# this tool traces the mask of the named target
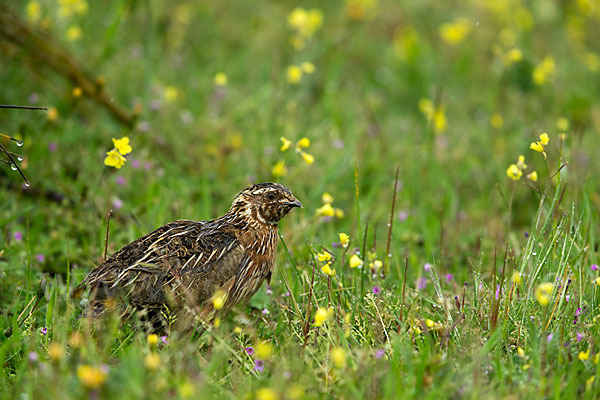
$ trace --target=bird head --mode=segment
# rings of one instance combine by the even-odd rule
[[[271,225],[277,225],[278,221],[284,217],[293,207],[302,207],[301,202],[295,198],[291,191],[286,187],[277,183],[270,183],[260,183],[252,185],[241,191],[236,197],[233,202],[230,212],[239,213],[243,215],[247,218],[252,218],[254,222]]]

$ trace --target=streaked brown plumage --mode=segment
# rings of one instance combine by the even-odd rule
[[[197,320],[206,322],[213,318],[214,311],[211,299],[220,288],[224,294],[224,304],[220,312],[226,312],[237,304],[247,302],[259,288],[265,279],[269,279],[275,264],[278,223],[293,207],[303,207],[287,187],[275,183],[263,183],[250,186],[237,195],[229,211],[222,217],[209,221],[178,220],[167,224],[125,246],[88,274],[75,291],[78,295],[87,288],[89,292],[90,309],[86,314],[97,317],[113,305],[118,305],[123,314],[128,314],[132,311],[142,311],[156,328],[157,322],[165,323],[165,314],[176,315],[175,324],[185,330]]]

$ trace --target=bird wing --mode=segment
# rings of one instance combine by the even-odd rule
[[[82,283],[94,292],[92,297],[102,300],[122,292],[131,303],[147,307],[152,305],[161,306],[168,301],[172,291],[179,289],[178,295],[192,296],[194,301],[204,301],[211,296],[218,287],[235,275],[240,266],[247,262],[247,257],[236,236],[214,221],[196,221],[178,220],[165,225],[124,247],[91,272]],[[164,290],[166,285],[171,290]]]

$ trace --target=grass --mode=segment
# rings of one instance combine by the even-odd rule
[[[600,121],[597,5],[582,1],[574,3],[509,1],[466,3],[349,0],[345,2],[170,2],[144,1],[89,2],[85,8],[62,17],[59,1],[43,0],[10,6],[36,32],[43,32],[42,52],[27,34],[9,39],[14,16],[1,25],[0,103],[48,106],[53,112],[0,109],[0,131],[25,142],[23,148],[0,138],[8,150],[25,156],[20,166],[32,184],[29,188],[9,165],[0,164],[0,393],[2,398],[165,398],[465,398],[597,398],[600,394],[598,374],[600,275],[592,266],[599,263],[598,129]],[[108,254],[174,218],[212,219],[226,212],[234,195],[249,183],[273,180],[289,186],[306,208],[294,211],[281,223],[278,263],[269,291],[264,286],[247,306],[235,310],[197,339],[172,333],[155,344],[133,324],[121,324],[113,315],[94,326],[80,317],[81,307],[68,293],[104,256],[107,210],[112,209]],[[133,150],[120,170],[102,164],[112,138],[130,137]],[[287,18],[296,7],[321,10],[323,24],[293,29]],[[325,192],[330,193],[343,217],[317,216]],[[288,66],[311,62],[316,69],[289,83]],[[522,154],[528,167],[517,181],[507,177],[506,170]],[[324,275],[317,253],[332,253],[336,277]],[[544,131],[550,134],[545,156],[528,148]],[[315,157],[309,165],[293,147],[304,136],[311,142],[303,151]],[[102,88],[102,94],[87,92],[74,97],[74,87],[85,84]],[[315,326],[316,310],[332,308],[322,325]],[[70,74],[56,60],[81,60]],[[349,268],[349,260],[358,251],[364,268]],[[300,30],[304,48],[296,50],[290,42]],[[287,173],[273,175],[273,167],[283,159]],[[281,135],[292,141],[290,150],[280,152]],[[342,231],[350,236],[347,249],[338,245]],[[218,72],[227,75],[226,85],[214,83]],[[385,265],[378,271],[368,265],[377,259]],[[81,37],[73,40],[73,26],[81,27]],[[539,178],[534,182],[525,176],[535,170]]]

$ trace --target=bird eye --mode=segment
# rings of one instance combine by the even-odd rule
[[[266,199],[273,201],[271,200],[275,200],[276,197],[274,193],[270,192],[271,193],[268,193],[266,197],[268,198]]]

